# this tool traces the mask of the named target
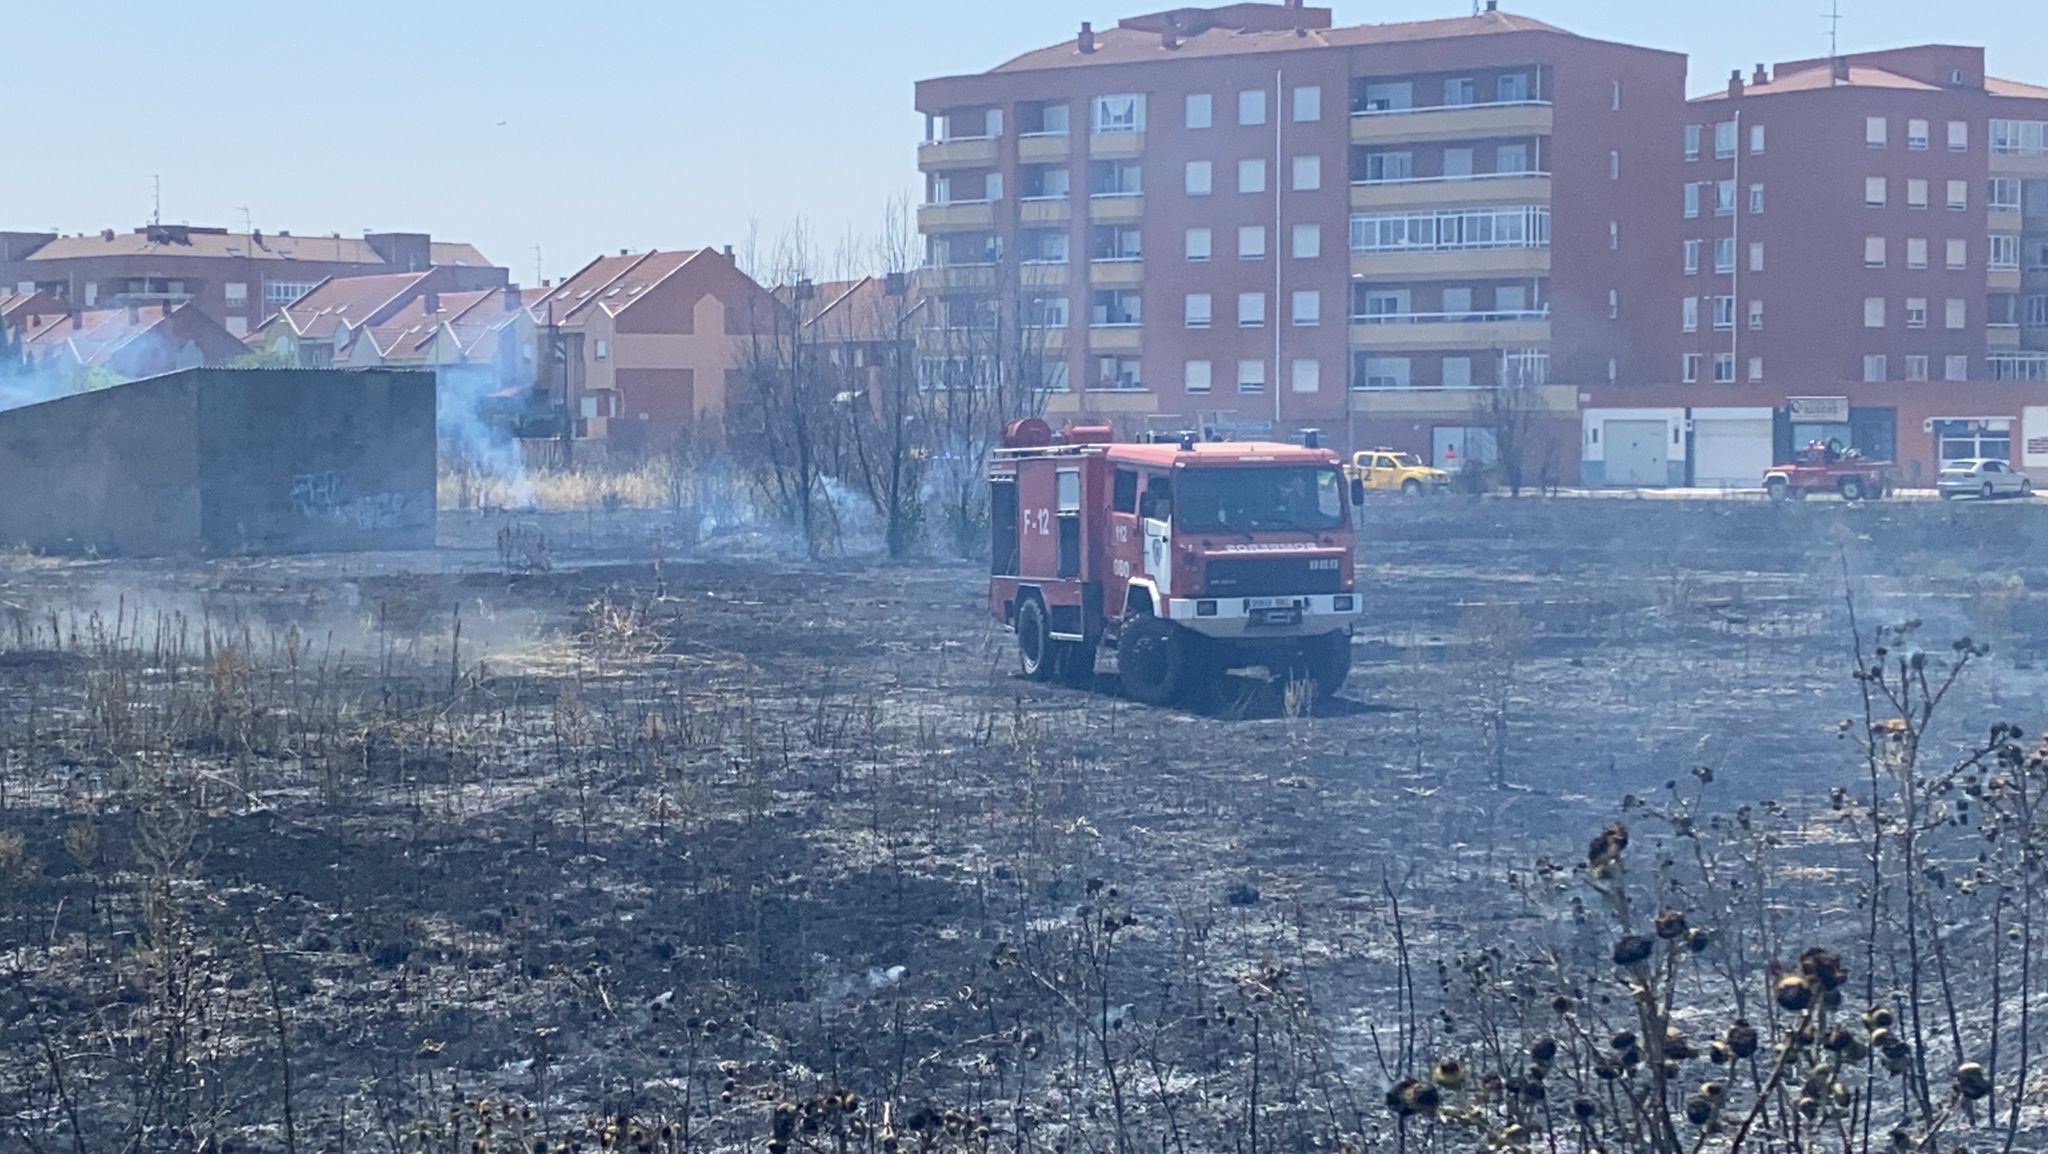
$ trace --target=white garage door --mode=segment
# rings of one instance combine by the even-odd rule
[[[1670,483],[1666,468],[1668,427],[1664,420],[1639,421],[1609,420],[1604,423],[1605,484],[1617,487],[1661,487]]]
[[[1773,422],[1769,419],[1755,420],[1696,420],[1693,449],[1695,485],[1705,487],[1755,488],[1760,485],[1764,474],[1773,463]]]

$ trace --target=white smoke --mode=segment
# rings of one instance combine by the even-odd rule
[[[512,423],[514,402],[504,396],[504,381],[493,371],[463,366],[437,366],[437,428],[444,467],[475,478],[484,497],[479,503],[519,509],[531,508],[536,501],[522,446],[514,434]],[[526,396],[532,382],[523,382],[511,390],[512,396]]]

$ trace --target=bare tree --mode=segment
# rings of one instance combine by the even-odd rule
[[[818,370],[814,329],[807,323],[817,307],[808,234],[800,221],[783,235],[765,257],[750,239],[748,264],[758,282],[780,287],[751,294],[747,311],[747,338],[738,356],[735,407],[742,416],[730,439],[770,505],[801,533],[807,552],[815,558],[830,550],[834,522],[825,486],[836,431],[830,380]]]
[[[1482,426],[1490,431],[1494,439],[1495,464],[1511,496],[1519,497],[1528,477],[1534,428],[1542,404],[1533,386],[1513,383],[1504,383],[1484,393],[1476,407]]]

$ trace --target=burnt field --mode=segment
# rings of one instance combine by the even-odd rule
[[[1152,711],[1117,699],[1109,659],[1092,694],[1023,682],[971,564],[796,563],[739,538],[678,552],[633,513],[540,522],[451,521],[435,554],[167,565],[6,560],[0,584],[0,1148],[73,1151],[686,1149],[1305,1150],[1413,1142],[1673,1151],[1840,1133],[1881,1148],[1895,1126],[1932,1143],[2032,1138],[2041,1039],[2033,1022],[2033,763],[1996,722],[2038,729],[2048,544],[2027,508],[1562,501],[1378,504],[1365,514],[1357,672],[1338,703],[1307,716],[1249,677],[1213,712]],[[1737,1016],[1765,1037],[1762,1055],[1712,1052]],[[1910,668],[1857,682],[1850,593],[1869,662]],[[1634,833],[1626,857],[1587,843],[1617,818]],[[1964,1094],[1960,1066],[1989,1061],[1989,1093]],[[1797,960],[1813,946],[1836,950],[1847,977]],[[1810,1005],[1785,995],[1774,961],[1810,987]],[[1876,627],[1919,619],[1878,658]]]

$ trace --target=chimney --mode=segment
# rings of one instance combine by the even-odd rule
[[[101,233],[101,238],[103,242],[111,242],[114,238],[114,230],[110,229],[103,229]]]
[[[1727,94],[1731,98],[1740,98],[1744,93],[1745,89],[1743,75],[1740,69],[1733,69],[1728,84]]]
[[[1488,13],[1498,13],[1498,0],[1487,0],[1485,11]]]
[[[1078,51],[1083,54],[1093,54],[1096,49],[1095,37],[1092,23],[1084,21],[1081,25],[1077,40]]]
[[[71,326],[74,331],[82,330],[83,324],[83,320],[82,311],[73,311],[71,314]]]
[[[730,261],[734,256],[734,250],[732,245],[728,244],[723,247],[723,256]]]
[[[423,294],[423,311],[430,316],[439,314],[441,310],[438,292],[434,291],[429,291]]]
[[[173,310],[173,304],[168,298],[160,303],[161,316],[167,319],[171,316]]]
[[[1176,15],[1170,12],[1166,14],[1162,35],[1162,46],[1167,50],[1177,49],[1179,45],[1179,34]]]
[[[522,304],[521,291],[517,285],[507,285],[503,293],[503,306],[506,312],[516,311]]]
[[[1761,87],[1767,85],[1770,81],[1770,76],[1764,64],[1760,62],[1755,65],[1754,72],[1750,82],[1751,87]]]
[[[618,254],[621,258],[630,254],[627,248],[621,248]]]
[[[1833,80],[1838,83],[1847,83],[1850,79],[1850,65],[1847,58],[1837,56],[1832,59]]]
[[[127,306],[127,316],[128,322],[132,325],[140,323],[140,310],[139,305],[131,302]]]

